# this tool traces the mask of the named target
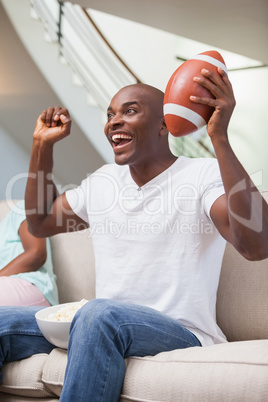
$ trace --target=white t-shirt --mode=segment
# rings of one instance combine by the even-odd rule
[[[204,346],[227,341],[216,322],[216,297],[225,242],[210,219],[210,209],[215,200],[225,192],[216,159],[179,157],[169,168],[140,188],[133,180],[128,166],[120,166],[113,164],[105,165],[83,181],[79,187],[67,192],[66,196],[70,206],[77,215],[90,224],[95,254],[96,270],[96,297],[123,301],[148,306],[164,313],[176,320],[193,332]]]

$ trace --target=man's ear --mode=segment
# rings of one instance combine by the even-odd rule
[[[164,136],[169,134],[169,131],[166,125],[164,117],[163,116],[160,130],[160,135],[163,136]]]

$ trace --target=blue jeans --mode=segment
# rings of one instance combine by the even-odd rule
[[[141,306],[102,299],[97,299],[87,303],[77,312],[71,326],[68,353],[68,361],[63,389],[60,399],[64,402],[82,401],[107,402],[114,402],[119,400],[125,372],[125,365],[124,358],[131,356],[137,356],[154,355],[160,352],[195,346],[201,346],[197,338],[180,324],[155,310]],[[34,313],[41,308],[7,307],[0,307],[0,368],[4,360],[9,361],[24,358],[36,353],[49,353],[54,347],[42,337],[35,322]]]

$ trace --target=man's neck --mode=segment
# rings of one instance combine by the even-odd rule
[[[167,169],[177,160],[176,156],[172,155],[171,157],[166,160],[158,161],[157,160],[154,164],[151,160],[147,163],[142,164],[144,165],[130,165],[129,167],[131,175],[133,179],[139,187],[141,187],[163,172]]]

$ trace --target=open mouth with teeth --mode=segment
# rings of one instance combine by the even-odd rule
[[[125,134],[113,134],[111,138],[114,146],[116,147],[120,147],[127,144],[132,140],[132,136]]]

